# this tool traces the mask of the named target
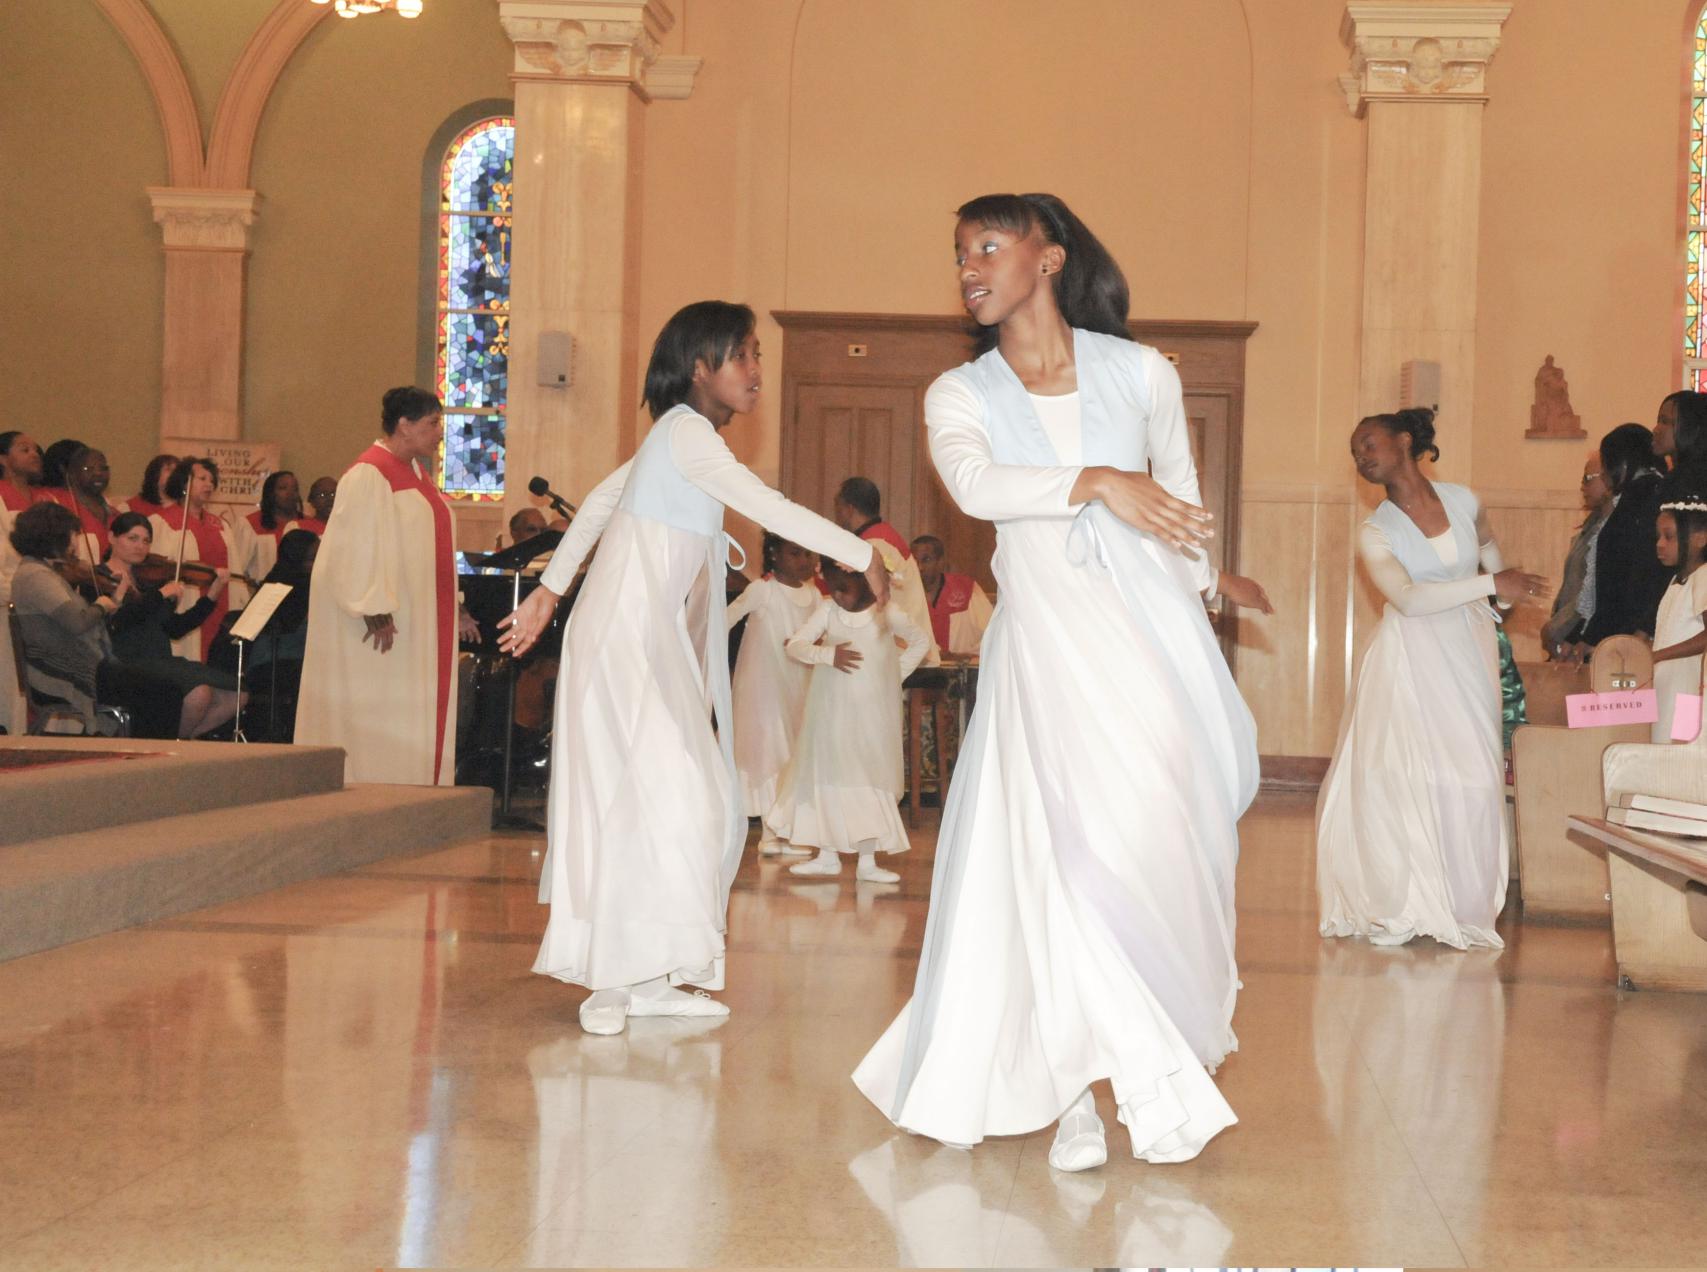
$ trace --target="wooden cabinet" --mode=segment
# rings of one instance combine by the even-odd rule
[[[964,317],[776,311],[772,315],[784,331],[781,466],[782,490],[794,499],[827,514],[837,487],[847,476],[869,476],[883,492],[884,514],[907,537],[931,532],[944,540],[951,567],[974,575],[988,588],[995,586],[989,563],[995,543],[994,526],[959,513],[937,478],[926,449],[922,417],[923,393],[939,373],[968,360],[972,344]],[[1239,488],[1246,346],[1254,322],[1138,321],[1128,324],[1137,340],[1160,349],[1179,368],[1205,507],[1216,514],[1217,533],[1209,552],[1219,568],[1237,571]],[[1236,635],[1233,620],[1214,615],[1230,662]]]

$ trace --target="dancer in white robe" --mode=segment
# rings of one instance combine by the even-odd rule
[[[989,1135],[1024,1134],[1059,1121],[1049,1163],[1067,1171],[1101,1165],[1107,1148],[1089,1087],[1108,1078],[1135,1156],[1154,1161],[1186,1160],[1235,1118],[1207,1072],[1233,1050],[1235,825],[1258,787],[1255,730],[1206,619],[1204,596],[1218,589],[1230,602],[1270,607],[1254,581],[1217,573],[1195,550],[1206,535],[1178,375],[1164,357],[1125,335],[1126,287],[1117,265],[1066,205],[1051,195],[990,195],[962,206],[955,239],[963,301],[983,330],[982,357],[937,379],[924,406],[932,459],[951,496],[965,513],[997,522],[997,606],[983,641],[978,699],[944,810],[920,966],[913,998],[853,1074],[858,1087],[899,1127],[965,1147]]]
[[[383,437],[362,454],[338,482],[338,498],[312,570],[306,645],[295,734],[296,743],[344,747],[347,781],[451,785],[455,775],[456,661],[459,632],[478,631],[458,608],[452,513],[432,481],[431,464],[442,434],[438,398],[417,387],[388,390],[382,409]]]
[[[646,402],[656,421],[633,457],[588,494],[533,595],[504,622],[503,648],[519,654],[532,647],[595,541],[602,537],[565,631],[556,703],[547,849],[539,894],[552,908],[534,970],[595,991],[580,1006],[581,1026],[590,1033],[620,1033],[629,1015],[727,1015],[726,1005],[673,986],[723,987],[727,900],[748,829],[733,758],[724,585],[729,540],[722,528],[725,506],[801,545],[866,572],[877,595],[887,597],[887,578],[870,545],[776,493],[734,458],[717,429],[756,406],[761,381],[753,313],[745,306],[707,300],[688,306],[671,318],[655,343],[646,379]]]
[[[734,755],[747,817],[763,818],[775,802],[778,779],[791,757],[802,722],[810,674],[808,666],[787,656],[784,644],[811,615],[822,598],[814,585],[818,562],[815,553],[767,532],[764,547],[769,558],[766,576],[746,588],[726,609],[730,629],[744,618],[747,622],[732,678]],[[758,849],[761,856],[802,855],[807,850],[795,848],[764,827]]]
[[[1500,680],[1491,596],[1506,602],[1532,599],[1545,589],[1545,580],[1504,565],[1475,495],[1463,486],[1430,482],[1417,468],[1420,457],[1437,457],[1432,411],[1422,408],[1364,418],[1351,437],[1359,475],[1386,488],[1387,496],[1359,531],[1359,556],[1387,605],[1360,669],[1317,809],[1317,875],[1322,936],[1363,936],[1377,944],[1400,944],[1424,935],[1456,948],[1504,946],[1494,927],[1505,900],[1510,850],[1504,810]]]
[[[868,882],[898,882],[899,875],[876,864],[875,853],[899,854],[910,847],[897,807],[904,783],[901,749],[901,685],[931,649],[930,638],[895,600],[881,608],[873,604],[860,576],[826,566],[830,595],[787,642],[788,657],[813,666],[804,717],[792,759],[781,777],[776,803],[764,818],[770,831],[792,843],[820,849],[816,859],[790,867],[792,875],[838,876],[841,853],[857,854],[856,878]]]

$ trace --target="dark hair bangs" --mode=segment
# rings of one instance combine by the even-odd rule
[[[643,401],[654,420],[687,401],[691,391],[695,366],[703,360],[711,371],[719,369],[735,349],[753,333],[757,325],[754,311],[747,305],[715,300],[687,304],[668,320],[655,341],[646,372]]]

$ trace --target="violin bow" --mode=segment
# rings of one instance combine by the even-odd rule
[[[180,583],[181,579],[188,523],[188,500],[190,488],[193,481],[193,467],[185,484],[181,507],[181,521],[173,583]]]

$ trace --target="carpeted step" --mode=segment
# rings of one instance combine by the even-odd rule
[[[344,755],[340,748],[99,738],[0,737],[0,750],[29,761],[28,766],[0,768],[0,846],[191,813],[337,791],[343,787]],[[63,755],[74,762],[52,763],[53,755]]]
[[[488,833],[491,815],[491,792],[483,788],[358,785],[343,790],[192,813],[15,844],[0,852],[0,961],[285,885]]]

